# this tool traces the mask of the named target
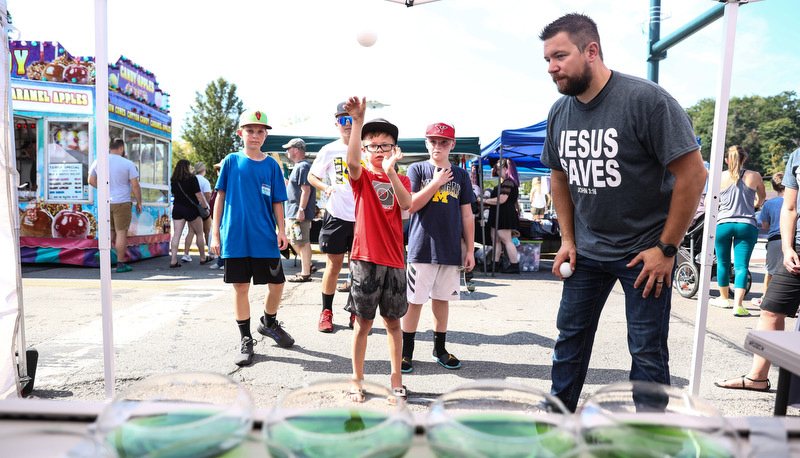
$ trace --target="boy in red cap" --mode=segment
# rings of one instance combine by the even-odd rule
[[[352,345],[352,362],[353,372],[348,398],[355,402],[364,402],[362,386],[367,339],[379,307],[387,333],[391,366],[391,386],[395,398],[407,399],[406,389],[402,383],[401,362],[402,335],[401,320],[408,307],[404,291],[406,287],[401,209],[406,211],[411,204],[410,184],[408,178],[397,173],[394,167],[403,154],[397,146],[398,128],[380,117],[364,124],[366,100],[351,97],[344,107],[353,119],[347,155],[349,178],[355,200],[355,224],[353,248],[350,258],[351,290],[345,309],[356,315]],[[362,151],[367,161],[365,166],[361,163]]]
[[[440,122],[429,125],[426,131],[426,144],[430,157],[427,161],[412,164],[408,170],[412,193],[411,218],[409,224],[407,283],[408,312],[403,319],[403,343],[401,371],[408,374],[413,370],[412,359],[416,332],[423,304],[430,298],[434,321],[434,340],[433,359],[445,368],[453,370],[461,367],[460,360],[446,350],[445,345],[450,300],[458,300],[460,296],[460,268],[470,272],[474,266],[474,225],[471,205],[474,199],[469,173],[449,161],[449,153],[455,145],[455,130],[452,125]]]

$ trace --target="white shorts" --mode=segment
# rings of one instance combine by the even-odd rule
[[[407,297],[409,302],[413,304],[424,304],[430,299],[449,301],[460,299],[460,273],[457,266],[419,263],[409,263],[407,270]]]

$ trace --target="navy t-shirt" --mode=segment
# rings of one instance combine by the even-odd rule
[[[409,223],[408,262],[447,265],[461,265],[461,241],[463,234],[461,211],[461,205],[470,205],[474,199],[469,174],[462,168],[452,165],[453,178],[440,187],[428,203],[418,211],[412,214]],[[409,167],[407,175],[411,183],[411,193],[420,192],[432,179],[436,168],[431,162],[426,161],[413,164]]]

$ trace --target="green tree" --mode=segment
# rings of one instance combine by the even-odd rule
[[[191,145],[182,139],[175,139],[172,143],[172,150],[170,170],[170,176],[176,163],[182,159],[186,159],[193,163],[199,161]]]
[[[794,91],[786,91],[777,95],[765,97],[760,96],[736,97],[730,99],[725,146],[741,145],[749,155],[747,167],[766,175],[783,170],[783,156],[800,146],[800,100]],[[715,105],[714,99],[706,98],[686,110],[692,119],[696,133],[702,140],[701,151],[704,159],[708,160],[710,156]]]
[[[207,170],[207,177],[212,184],[216,181],[217,173],[213,166],[231,152],[241,149],[242,143],[236,132],[238,125],[238,118],[244,110],[242,101],[236,95],[236,85],[228,82],[222,77],[208,84],[203,94],[197,91],[194,105],[190,107],[191,113],[188,117],[182,130],[182,137],[192,148],[196,159],[206,164]]]

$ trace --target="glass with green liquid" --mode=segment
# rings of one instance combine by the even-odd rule
[[[603,387],[585,401],[578,412],[578,416],[582,439],[588,444],[605,444],[649,450],[671,457],[694,457],[725,458],[738,456],[740,448],[740,439],[718,410],[702,399],[674,387],[648,382],[621,382]]]
[[[410,448],[414,432],[412,417],[402,400],[397,400],[387,388],[363,381],[364,402],[355,402],[347,398],[350,384],[349,380],[335,380],[318,382],[293,391],[280,400],[273,408],[263,427],[265,438],[280,444],[299,457],[360,457],[391,458],[403,456]]]
[[[250,432],[253,422],[253,402],[247,391],[236,382],[225,376],[207,373],[180,373],[153,377],[137,383],[118,395],[99,416],[96,425],[96,432],[115,448],[120,457],[206,457],[215,456],[238,446]]]
[[[463,385],[439,397],[429,412],[426,425],[428,442],[431,449],[438,457],[558,457],[575,447],[576,439],[571,427],[571,417],[561,402],[549,394],[533,388],[502,381],[478,381]]]

